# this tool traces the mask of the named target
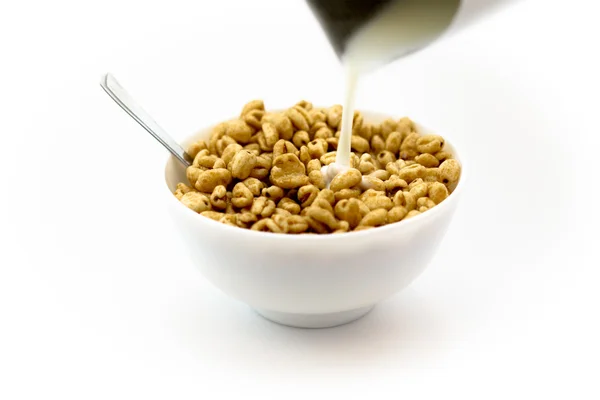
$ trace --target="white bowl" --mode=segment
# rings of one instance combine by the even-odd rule
[[[455,210],[463,185],[466,167],[450,143],[446,140],[446,147],[462,164],[461,178],[454,192],[440,204],[424,213],[408,220],[364,231],[330,235],[289,235],[252,231],[226,225],[202,216],[183,206],[172,194],[178,182],[187,182],[184,168],[173,156],[168,159],[165,172],[166,184],[164,193],[169,211],[198,268],[205,277],[225,293],[247,304],[267,319],[285,325],[308,328],[332,327],[353,321],[368,313],[377,303],[406,287],[424,270],[432,258],[445,234]],[[365,121],[373,123],[382,121],[391,116],[370,112],[363,112]],[[210,131],[208,127],[187,140],[185,147],[195,140],[208,138]],[[425,134],[433,132],[417,124],[418,131]]]

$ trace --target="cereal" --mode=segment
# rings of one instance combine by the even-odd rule
[[[351,137],[351,148],[355,151],[360,153],[364,153],[368,151],[370,147],[369,142],[365,139],[359,136],[355,135]]]
[[[255,178],[250,177],[241,182],[249,189],[252,195],[256,197],[260,195],[262,190],[265,186],[265,184],[261,181]]]
[[[419,137],[416,142],[416,147],[418,152],[421,153],[435,154],[440,151],[444,145],[444,140],[441,136],[435,135],[424,135],[426,136]]]
[[[384,208],[380,208],[373,210],[363,217],[359,225],[364,226],[368,226],[375,227],[385,225],[388,213]]]
[[[231,144],[226,147],[222,153],[221,158],[224,162],[227,167],[231,161],[236,154],[244,148],[240,145],[236,143],[237,144]],[[194,160],[194,164],[196,164],[196,160]]]
[[[320,189],[325,189],[325,178],[323,177],[323,173],[320,171],[311,171],[308,175],[308,179],[311,184],[314,185]]]
[[[343,109],[341,105],[335,105],[326,110],[327,120],[328,125],[333,129],[336,130],[340,127],[342,116],[342,109]]]
[[[296,202],[289,198],[282,198],[277,205],[278,208],[286,211],[293,215],[296,215],[300,213],[301,209],[300,204],[299,206]]]
[[[307,167],[307,172],[309,173],[313,171],[320,171],[322,166],[321,165],[320,160],[316,159],[312,159],[312,160],[308,162]]]
[[[427,168],[434,168],[439,166],[440,161],[433,155],[429,153],[419,154],[416,158],[415,156],[415,161],[420,164]]]
[[[266,217],[270,217],[274,212],[276,207],[275,203],[271,200],[264,197],[259,197],[254,199],[253,203],[249,211],[257,216]]]
[[[300,161],[296,155],[288,153],[289,154],[282,154],[273,160],[273,165],[271,170],[270,179],[272,183],[284,189],[291,189],[306,185],[309,181],[304,164]]]
[[[243,116],[243,120],[250,126],[256,129],[260,129],[262,125],[262,119],[265,114],[264,110],[255,109],[248,112],[244,115]]]
[[[374,153],[379,153],[385,149],[385,142],[383,138],[379,135],[373,135],[371,139],[370,146],[371,144],[371,151]]]
[[[287,110],[287,115],[291,122],[292,122],[293,126],[300,130],[307,131],[310,129],[310,117],[307,112],[303,108],[299,107],[294,107]]]
[[[404,139],[401,145],[400,150],[400,158],[407,160],[411,160],[418,155],[417,150],[417,141],[420,137],[418,133],[412,132]]]
[[[335,209],[335,216],[339,219],[348,222],[351,229],[353,229],[358,226],[363,217],[360,211],[360,200],[353,198],[349,199],[343,199],[337,202]]]
[[[333,179],[330,184],[330,189],[335,192],[353,187],[359,184],[362,179],[362,175],[358,169],[351,168],[337,174]]]
[[[246,150],[239,150],[234,156],[228,165],[228,169],[231,173],[232,177],[242,180],[248,178],[257,164],[257,156],[254,154]]]
[[[310,155],[310,153],[307,146],[302,146],[300,149],[299,154],[299,158],[302,163],[303,163],[306,167],[311,160],[312,162],[312,159]]]
[[[274,159],[281,155],[286,154],[293,154],[298,155],[298,149],[294,146],[292,142],[283,139],[279,139],[281,140],[277,141],[273,148],[273,159]]]
[[[454,184],[458,182],[460,175],[461,170],[460,165],[456,160],[452,159],[448,159],[441,164],[439,168],[439,176],[443,184]]]
[[[240,115],[243,117],[244,116],[250,112],[255,110],[259,110],[264,112],[265,109],[263,100],[257,99],[259,100],[253,100],[249,102],[245,105],[244,106]]]
[[[248,207],[252,205],[254,200],[254,195],[252,191],[248,186],[241,182],[238,182],[235,186],[233,190],[233,196],[231,200],[233,206],[239,208],[243,208]]]
[[[223,213],[209,210],[210,211],[206,211],[200,212],[200,215],[219,222],[224,215]],[[208,197],[207,200],[208,202]]]
[[[210,197],[210,202],[213,208],[219,210],[226,210],[228,202],[227,194],[227,190],[225,186],[219,184],[213,191]]]
[[[419,164],[412,164],[404,167],[405,168],[400,169],[398,173],[398,177],[402,179],[408,183],[410,183],[416,179],[424,176],[425,171],[425,167]]]
[[[342,107],[317,108],[304,99],[283,112],[267,112],[262,100],[252,100],[243,107],[238,118],[215,125],[207,140],[198,140],[189,146],[187,152],[193,162],[186,170],[187,183],[178,183],[173,194],[183,205],[203,216],[233,227],[282,234],[330,234],[371,229],[383,225],[397,223],[424,213],[445,201],[456,187],[461,175],[461,165],[445,147],[445,139],[437,135],[421,135],[413,122],[407,117],[396,120],[390,118],[380,123],[368,123],[357,110],[354,115],[349,168],[334,176],[328,184],[321,168],[336,161],[341,125]]]
[[[385,149],[393,154],[397,154],[399,151],[402,140],[402,138],[401,134],[395,131],[389,134],[386,140],[385,147]]]
[[[303,146],[305,146],[311,141],[308,132],[304,131],[297,131],[294,135],[292,139],[293,144],[298,148],[300,148]]]
[[[390,196],[394,196],[398,191],[403,189],[407,187],[408,185],[406,181],[402,179],[397,175],[392,175],[389,179],[385,181],[385,189]]]
[[[307,231],[309,226],[308,227],[308,223],[305,218],[300,216],[295,215],[288,218],[287,219],[288,229],[288,233],[302,233]]]
[[[203,140],[199,140],[188,147],[188,151],[187,152],[188,154],[192,159],[195,158],[198,153],[202,150],[207,150],[208,148],[206,142]]]
[[[307,185],[301,187],[298,191],[297,196],[298,200],[301,204],[301,207],[304,208],[311,206],[314,201],[317,197],[319,193],[319,189],[314,185]]]
[[[402,206],[396,206],[394,207],[388,211],[387,218],[387,223],[393,223],[398,222],[405,218],[408,212],[406,208]]]
[[[195,184],[195,188],[199,191],[205,193],[211,193],[218,185],[228,186],[232,180],[232,176],[229,170],[222,168],[208,170],[200,173]]]
[[[267,151],[272,150],[275,145],[279,140],[279,134],[276,128],[273,124],[267,122],[262,124],[263,136],[259,137],[259,144],[262,150]],[[261,140],[264,140],[264,143],[261,143]]]
[[[335,201],[338,202],[344,199],[357,198],[359,197],[361,193],[360,189],[355,189],[348,188],[335,192]]]
[[[262,196],[263,196],[276,202],[283,198],[285,194],[284,190],[280,187],[276,186],[270,186],[270,187],[262,189]]]
[[[324,156],[327,152],[328,148],[328,144],[326,140],[317,138],[309,143],[307,145],[310,154],[313,159],[319,159]]]
[[[245,121],[239,119],[231,121],[227,124],[226,131],[226,135],[238,143],[242,143],[244,144],[248,143],[251,137],[255,130],[249,126]]]
[[[409,189],[410,193],[417,199],[419,199],[427,195],[428,191],[428,183],[424,182],[422,182],[416,185],[415,185]]]
[[[446,186],[441,183],[437,182],[433,182],[429,187],[429,197],[435,204],[439,204],[440,203],[448,197],[448,191],[446,187]]]
[[[199,213],[210,210],[211,207],[209,198],[205,195],[197,192],[191,192],[183,194],[180,201],[187,207],[195,212]]]

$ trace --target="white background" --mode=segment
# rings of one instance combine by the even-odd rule
[[[429,269],[408,289],[383,303],[357,323],[329,330],[296,330],[267,322],[239,303],[224,296],[199,276],[180,244],[159,198],[166,152],[110,100],[97,85],[102,74],[110,71],[177,140],[201,127],[238,113],[247,100],[264,97],[268,107],[288,106],[303,98],[322,104],[341,103],[340,67],[303,1],[121,1],[25,0],[0,4],[0,194],[0,399],[119,399],[248,398],[320,398],[331,397],[504,399],[511,398],[598,398],[600,273],[598,228],[599,80],[597,1],[526,0],[421,53],[378,71],[364,81],[357,106],[414,117],[461,143],[472,169],[469,187],[446,238]]]

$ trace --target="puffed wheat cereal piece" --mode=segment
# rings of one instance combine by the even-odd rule
[[[429,188],[428,183],[424,182],[422,182],[410,188],[410,193],[417,199],[427,196]]]
[[[386,223],[388,212],[385,208],[380,208],[373,210],[363,217],[358,226],[370,226],[375,227],[383,225]]]
[[[277,205],[278,209],[283,209],[291,214],[296,215],[300,213],[301,209],[300,205],[299,205],[291,199],[289,198],[282,198]]]
[[[250,191],[253,196],[258,196],[260,195],[262,190],[265,186],[265,184],[261,181],[255,178],[249,177],[242,181],[242,182]]]
[[[424,176],[425,171],[425,167],[419,164],[413,164],[405,167],[401,169],[398,173],[399,178],[403,179],[408,183],[410,183],[416,179]]]
[[[389,210],[393,207],[393,203],[391,199],[384,195],[377,195],[375,196],[370,196],[363,199],[364,204],[371,210],[381,209]]]
[[[335,216],[340,220],[346,221],[349,225],[352,230],[357,226],[358,226],[363,216],[360,211],[360,200],[353,198],[348,199],[339,200],[335,206]]]
[[[238,182],[234,187],[232,192],[233,196],[231,202],[235,207],[239,208],[243,208],[251,206],[253,204],[254,198],[252,191],[248,187],[248,186],[241,182]]]
[[[311,206],[314,201],[317,197],[319,193],[319,189],[314,185],[307,185],[299,188],[297,195],[298,200],[301,204],[301,207],[304,208]]]
[[[258,216],[267,218],[271,216],[274,212],[276,208],[275,203],[271,200],[261,196],[262,197],[255,198],[251,207],[249,211]]]
[[[335,198],[336,202],[337,202],[344,199],[357,198],[359,197],[361,193],[360,189],[356,189],[346,188],[335,192]]]
[[[330,189],[335,192],[343,189],[347,189],[353,187],[357,185],[361,182],[362,175],[358,169],[351,168],[337,174],[333,179],[330,184]]]
[[[342,116],[342,106],[340,105],[335,105],[325,110],[327,117],[327,122],[330,127],[335,131],[336,130],[340,127]]]
[[[378,135],[373,135],[371,138],[370,148],[371,146],[371,152],[376,154],[379,153],[385,149],[385,141],[382,136]]]
[[[369,174],[369,176],[385,181],[389,179],[391,174],[385,170],[381,169],[379,169]]]
[[[230,170],[232,177],[238,179],[243,180],[249,177],[253,169],[257,164],[257,156],[254,154],[246,150],[240,150],[233,157],[228,165],[228,170]]]
[[[411,160],[418,155],[417,148],[417,141],[420,136],[417,132],[412,132],[404,139],[401,145],[399,155],[401,159],[407,160]]]
[[[326,140],[322,139],[314,139],[314,140],[308,143],[307,146],[310,154],[313,159],[319,159],[323,157],[327,152],[328,148],[328,144]]]
[[[442,150],[444,144],[444,140],[441,136],[435,135],[425,135],[417,139],[416,146],[418,153],[425,153],[434,154]]]
[[[448,191],[445,185],[441,183],[437,182],[435,182],[430,184],[429,189],[429,197],[435,204],[439,204],[440,203],[448,197]]]
[[[357,152],[361,153],[365,153],[366,152],[370,149],[370,145],[368,141],[362,137],[355,135],[351,137],[351,148]]]
[[[305,164],[306,167],[308,164],[312,159],[309,151],[307,146],[302,146],[299,151],[299,157],[303,164]]]
[[[319,171],[310,171],[308,174],[308,181],[312,184],[310,185],[314,185],[320,189],[325,189],[325,186],[327,186],[325,182],[325,178],[322,173],[319,169]]]
[[[400,133],[394,131],[389,134],[386,140],[385,149],[395,155],[398,155],[400,148],[401,143],[402,141],[402,137]]]
[[[218,222],[225,214],[221,212],[213,211],[209,210],[211,211],[204,211],[200,213],[203,216]],[[207,201],[209,201],[208,198],[207,196]]]
[[[288,109],[286,113],[287,117],[291,120],[292,124],[299,130],[308,131],[310,128],[311,123],[310,118],[307,111],[300,107],[293,107]]]
[[[291,189],[300,187],[309,183],[309,179],[306,173],[304,164],[300,161],[296,155],[292,154],[283,154],[273,159],[273,166],[271,170],[270,179],[272,183],[284,189]]]
[[[396,175],[392,175],[386,182],[385,180],[385,189],[388,194],[388,195],[393,196],[400,190],[402,190],[408,186],[407,182]]]
[[[253,100],[245,104],[241,112],[240,116],[242,117],[246,115],[248,113],[255,110],[263,111],[263,113],[265,109],[263,100],[262,100],[256,99],[258,100]]]
[[[383,150],[377,154],[377,161],[378,161],[380,165],[386,165],[391,162],[395,162],[396,161],[396,157],[395,156],[392,152],[385,150]]]
[[[439,175],[441,182],[447,185],[452,185],[457,183],[460,177],[461,167],[457,160],[453,159],[448,159],[442,163],[439,167]]]
[[[207,150],[208,148],[206,142],[203,140],[198,140],[190,145],[188,148],[187,152],[188,154],[192,159],[195,158],[198,153],[202,150]]]
[[[292,142],[282,139],[280,139],[275,145],[273,148],[273,159],[274,159],[281,155],[286,154],[293,154],[297,156],[299,155],[299,152]]]
[[[418,215],[422,213],[421,212],[417,210],[412,210],[408,212],[404,219],[408,219]]]
[[[186,193],[182,196],[180,200],[182,204],[183,204],[190,209],[198,213],[202,213],[202,212],[210,210],[211,207],[209,198],[206,195],[196,192],[191,191]]]
[[[250,126],[256,130],[260,130],[262,126],[262,119],[265,115],[265,111],[256,109],[248,112],[243,116],[243,120]]]
[[[217,169],[209,170],[201,172],[195,184],[195,188],[199,191],[205,193],[212,193],[215,187],[220,185],[227,186],[231,182],[232,178],[231,174],[229,170],[222,168]]]
[[[225,210],[227,207],[227,191],[226,186],[220,185],[215,187],[210,197],[210,202],[213,208],[217,210]]]
[[[263,154],[257,158],[255,167],[251,170],[250,177],[258,179],[265,179],[269,175],[271,167],[271,159]]]
[[[228,122],[226,128],[226,135],[230,137],[238,143],[247,144],[254,132],[254,129],[248,125],[245,121],[237,119],[239,120],[233,120]]]
[[[263,196],[274,201],[275,202],[277,202],[285,196],[285,192],[284,191],[281,187],[275,186],[270,186],[270,187],[262,189],[262,196]]]
[[[425,207],[427,209],[433,208],[436,204],[434,201],[427,197],[422,197],[417,199],[417,207],[421,212],[421,208]]]
[[[301,216],[295,215],[287,218],[288,229],[288,233],[299,234],[307,231],[309,227],[307,222],[305,218]]]
[[[402,206],[396,206],[394,207],[388,211],[387,219],[387,223],[393,223],[398,222],[405,218],[408,212],[406,208]]]
[[[420,164],[427,168],[433,168],[438,167],[440,162],[439,161],[434,155],[428,153],[424,153],[419,155],[415,157],[415,161]]]
[[[260,220],[252,225],[251,230],[267,232],[278,233],[283,233],[283,230],[270,218],[266,218]]]
[[[227,167],[228,166],[230,162],[237,153],[243,149],[244,148],[240,145],[236,143],[237,144],[231,144],[226,147],[222,153],[221,158],[225,163]]]
[[[313,171],[320,171],[322,166],[321,165],[320,160],[316,159],[312,159],[312,160],[308,162],[307,167],[307,172],[309,173]]]

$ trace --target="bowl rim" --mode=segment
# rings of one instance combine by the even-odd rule
[[[228,225],[203,216],[186,207],[174,196],[167,183],[168,169],[170,162],[178,162],[171,153],[167,156],[164,169],[163,191],[167,196],[173,207],[201,224],[206,224],[206,229],[214,229],[221,230],[225,234],[239,235],[243,238],[247,236],[250,240],[264,238],[270,240],[284,241],[299,240],[306,242],[319,241],[317,242],[343,240],[348,237],[359,238],[363,236],[384,235],[388,233],[409,230],[413,226],[424,222],[444,212],[458,200],[460,194],[463,190],[468,172],[468,168],[465,163],[462,150],[458,151],[454,140],[448,140],[448,135],[444,134],[445,143],[453,148],[453,156],[460,162],[461,168],[460,178],[454,191],[443,201],[431,209],[407,220],[403,220],[398,222],[360,231],[353,231],[334,234],[285,234],[252,230]],[[360,111],[364,116],[368,115],[367,119],[389,118],[400,119],[392,114],[365,109]],[[186,137],[182,142],[185,145],[219,123],[214,123],[198,130],[193,134]],[[413,120],[418,130],[434,131],[427,126]],[[282,110],[275,109],[270,111],[277,112]]]

